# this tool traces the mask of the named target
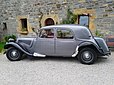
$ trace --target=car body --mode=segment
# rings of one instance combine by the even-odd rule
[[[114,48],[114,36],[107,36],[106,38],[106,42],[109,48]]]
[[[23,53],[29,56],[36,57],[41,57],[52,56],[56,57],[60,56],[65,57],[77,57],[80,62],[86,64],[91,64],[95,62],[98,56],[101,56],[110,55],[110,52],[105,42],[102,38],[97,37],[93,37],[92,33],[91,32],[87,27],[76,25],[52,25],[54,26],[49,26],[43,27],[41,28],[39,33],[37,37],[35,38],[17,38],[17,40],[16,41],[12,41],[12,40],[7,43],[4,47],[5,49],[9,49],[6,51],[6,55],[9,60],[13,61],[20,60]]]

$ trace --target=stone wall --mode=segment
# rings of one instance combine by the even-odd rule
[[[94,28],[95,29],[89,28],[93,30],[93,33],[96,29],[101,30],[102,30],[103,33],[109,34],[113,34],[114,30],[114,0],[0,0],[0,32],[0,36],[2,36],[6,34],[16,34],[16,35],[21,37],[30,36],[34,36],[34,34],[31,29],[32,27],[37,28],[39,28],[39,20],[41,16],[41,11],[43,14],[43,18],[42,16],[41,23],[43,27],[45,19],[50,17],[53,18],[56,23],[56,24],[60,23],[62,19],[66,17],[66,11],[68,7],[69,6],[71,10],[76,12],[76,9],[93,10],[95,10],[95,13],[91,13],[93,14],[91,15],[95,17],[94,21],[91,22],[94,23]],[[20,17],[27,17],[28,23],[29,27],[28,25],[29,33],[27,35],[23,35],[18,31],[20,27],[19,25],[19,21]],[[7,32],[4,33],[3,28],[3,23],[6,23],[7,25]]]

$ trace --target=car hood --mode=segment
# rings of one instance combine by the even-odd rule
[[[17,38],[16,42],[19,43],[24,43],[30,45],[31,45],[35,38]]]
[[[104,54],[110,51],[104,39],[99,37],[94,37],[94,38],[102,50],[103,50]]]

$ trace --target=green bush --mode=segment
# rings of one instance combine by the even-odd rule
[[[101,32],[100,30],[96,30],[95,33],[96,36],[98,37],[102,37],[103,39],[104,36]]]
[[[11,38],[15,40],[16,40],[16,36],[12,34],[13,35],[8,35],[4,36],[4,40],[0,42],[0,53],[3,52],[4,52],[4,46],[6,42],[9,42],[7,41]]]
[[[70,10],[69,8],[67,11],[67,15],[66,19],[63,19],[61,24],[74,24],[77,20],[77,15],[73,14]]]
[[[5,42],[9,42],[7,41],[11,38],[15,40],[16,40],[16,36],[12,34],[13,35],[8,35],[4,37]]]
[[[4,51],[4,48],[5,42],[0,42],[0,53]]]

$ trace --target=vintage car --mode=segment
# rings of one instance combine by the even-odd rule
[[[77,58],[81,63],[86,64],[93,64],[97,59],[100,56],[110,55],[111,54],[107,46],[107,45],[103,39],[98,37],[94,37],[91,33],[91,32],[87,27],[76,25],[52,25],[54,26],[50,26],[42,27],[39,32],[37,37],[35,38],[17,38],[17,40],[15,41],[12,39],[11,38],[7,44],[3,47],[6,49],[7,49],[6,54],[7,58],[12,61],[22,60],[22,55],[25,54],[28,56],[33,57],[44,57],[48,56],[59,57],[77,57]]]

